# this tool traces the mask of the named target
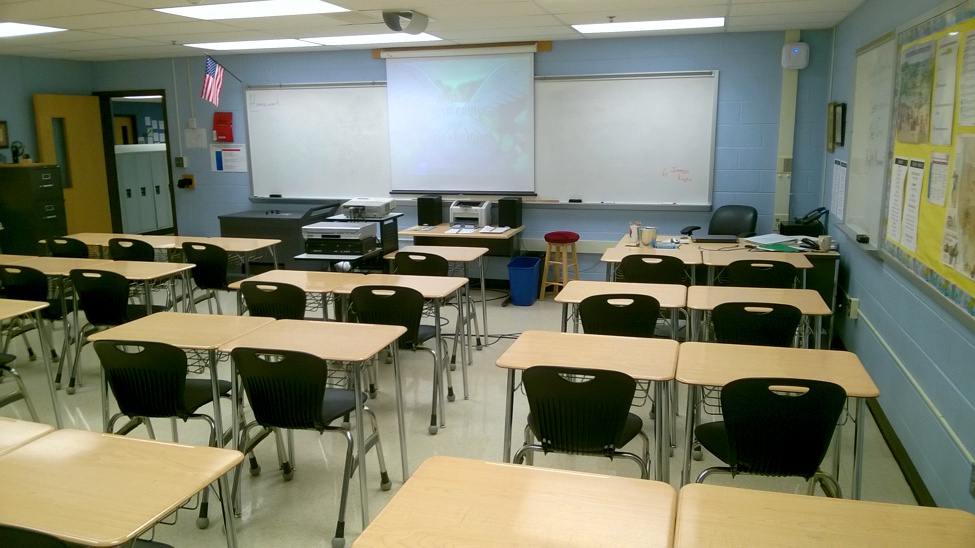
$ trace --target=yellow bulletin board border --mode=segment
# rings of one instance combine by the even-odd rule
[[[957,143],[960,135],[975,135],[975,122],[959,125],[960,96],[959,89],[963,76],[964,50],[971,48],[968,55],[975,55],[975,0],[970,0],[899,33],[898,32],[897,78],[892,124],[893,150],[888,173],[887,200],[888,206],[898,190],[901,204],[900,219],[891,219],[891,210],[885,210],[881,252],[895,263],[919,277],[926,285],[965,313],[962,317],[970,327],[975,325],[975,280],[942,260],[943,253],[949,248],[946,225],[952,207],[957,208],[957,201],[952,202],[952,192],[957,193],[958,177],[954,176]],[[946,145],[931,145],[935,115],[937,61],[939,57],[939,41],[957,39],[957,56],[955,60],[950,142]],[[903,230],[902,219],[910,183],[904,180],[894,181],[894,161],[896,157],[909,162],[919,160],[924,162],[924,172],[917,211],[916,242],[914,252],[902,240],[890,240],[892,220]],[[947,181],[941,205],[929,198],[938,190],[931,186],[932,154],[948,156]],[[919,73],[924,73],[926,86],[918,86]],[[959,227],[953,226],[952,233],[964,238]],[[975,234],[970,238],[975,256]],[[929,63],[930,74],[925,73],[925,62]],[[953,219],[957,221],[958,213],[954,210]]]

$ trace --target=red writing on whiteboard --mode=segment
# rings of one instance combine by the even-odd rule
[[[662,178],[675,177],[680,183],[692,183],[692,178],[688,169],[680,168],[676,166],[672,166],[663,170],[661,174]]]

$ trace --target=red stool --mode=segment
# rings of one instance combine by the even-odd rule
[[[541,285],[539,299],[544,300],[547,286],[555,287],[555,295],[569,280],[570,256],[571,253],[571,265],[573,269],[572,279],[579,280],[579,269],[575,243],[579,240],[579,234],[568,231],[556,231],[545,234],[544,238],[547,244],[541,279]],[[553,281],[548,281],[549,266],[556,266],[553,272]]]

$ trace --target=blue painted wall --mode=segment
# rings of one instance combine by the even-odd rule
[[[840,333],[846,345],[860,357],[881,391],[880,402],[928,488],[939,505],[975,511],[975,499],[968,493],[971,465],[961,449],[951,440],[931,409],[924,403],[883,343],[887,344],[965,445],[969,453],[975,452],[975,333],[946,314],[942,305],[918,291],[909,280],[885,263],[860,251],[857,244],[837,231],[830,230],[839,241],[842,254],[841,284],[848,294],[861,300],[862,319],[840,322]],[[945,4],[938,0],[869,0],[836,28],[832,100],[849,103],[848,120],[858,107],[853,103],[856,49],[889,31],[901,28],[919,16]],[[837,149],[836,158],[848,161],[849,147]],[[826,160],[832,164],[832,154]]]

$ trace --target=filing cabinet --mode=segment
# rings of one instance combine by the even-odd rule
[[[4,229],[0,232],[0,248],[4,253],[36,255],[38,251],[38,241],[45,238],[63,236],[67,231],[63,192],[59,166],[51,164],[0,164],[0,221]]]

